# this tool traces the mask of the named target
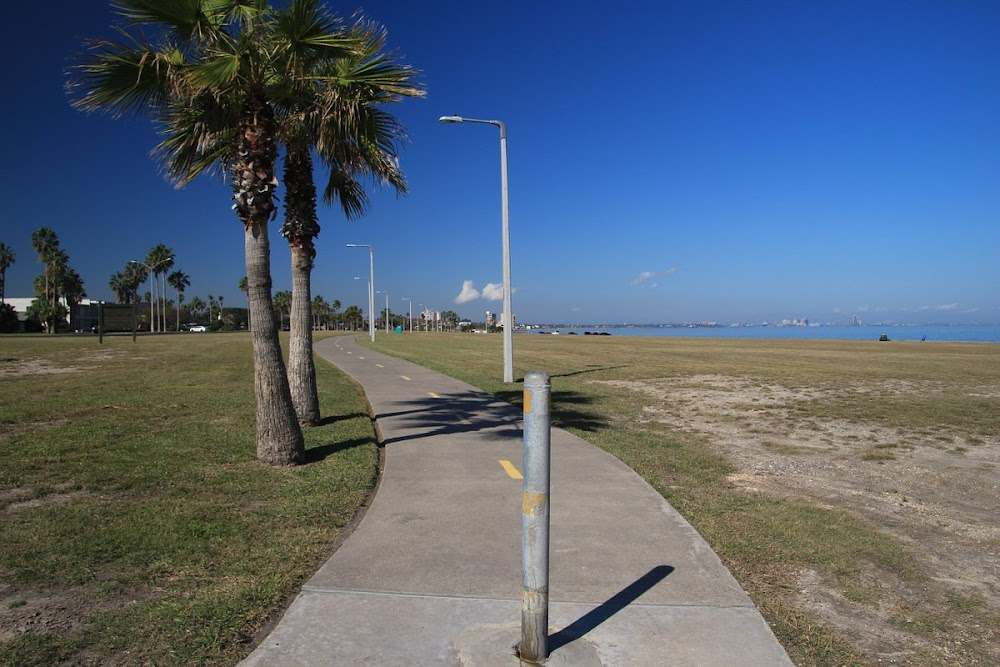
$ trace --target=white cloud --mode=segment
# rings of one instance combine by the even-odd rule
[[[488,283],[482,290],[482,297],[487,300],[494,301],[498,301],[503,299],[503,289],[501,284]]]
[[[958,310],[960,304],[954,303],[950,304],[945,304],[936,306],[935,309],[941,311],[951,311]]]
[[[656,282],[647,282],[655,278],[660,278],[672,276],[678,272],[677,267],[672,267],[660,272],[644,271],[638,274],[630,283],[634,286],[646,286],[654,289],[660,285]]]
[[[454,298],[454,303],[459,304],[463,304],[476,299],[480,297],[481,295],[479,291],[475,289],[473,281],[467,280],[463,282],[462,290],[459,295]]]

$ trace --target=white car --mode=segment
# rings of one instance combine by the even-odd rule
[[[194,326],[190,326],[188,330],[191,332],[205,332],[207,331],[207,327],[203,325],[192,325]]]

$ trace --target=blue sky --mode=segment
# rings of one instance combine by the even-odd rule
[[[499,140],[496,127],[438,124],[441,114],[503,120],[508,128],[513,305],[519,321],[571,323],[753,321],[807,317],[813,321],[846,321],[856,314],[865,321],[1000,323],[1000,4],[991,0],[787,2],[508,2],[498,11],[478,2],[375,0],[366,4],[330,4],[342,16],[359,8],[388,28],[390,44],[423,73],[428,98],[404,102],[393,109],[411,133],[401,159],[412,191],[405,199],[381,191],[367,217],[347,223],[337,209],[323,208],[313,292],[346,304],[365,304],[368,257],[346,243],[374,243],[376,288],[388,291],[393,312],[421,304],[476,319],[502,305],[487,298],[501,281]],[[8,202],[0,212],[0,240],[14,248],[19,259],[7,273],[7,296],[27,296],[40,269],[30,245],[31,230],[44,225],[55,229],[93,299],[111,299],[108,276],[161,241],[174,249],[177,265],[193,279],[187,296],[224,295],[226,306],[244,303],[237,282],[244,275],[242,229],[230,208],[228,183],[207,178],[177,191],[160,177],[148,154],[157,139],[149,123],[82,114],[70,108],[62,88],[67,57],[79,47],[79,36],[106,36],[113,17],[104,0],[12,3],[2,27],[4,160]],[[290,289],[289,253],[274,224],[271,230],[274,288]],[[467,280],[476,298],[456,304]]]

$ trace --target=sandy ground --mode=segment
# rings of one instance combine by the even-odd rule
[[[846,392],[877,392],[881,396],[937,389],[911,382],[836,390],[819,388],[791,389],[776,385],[764,386],[743,378],[704,375],[680,379],[601,382],[636,392],[643,397],[646,418],[705,438],[726,455],[738,468],[729,480],[749,493],[808,500],[824,506],[848,509],[910,546],[932,579],[918,588],[901,583],[891,573],[866,571],[863,575],[880,590],[876,608],[850,602],[815,571],[798,572],[796,606],[838,629],[877,664],[920,664],[926,662],[949,664],[1000,664],[1000,636],[997,628],[972,627],[934,645],[905,630],[908,611],[957,594],[964,599],[985,601],[995,614],[1000,607],[1000,440],[995,432],[986,438],[971,434],[910,431],[881,425],[799,416],[790,407],[805,400],[835,401]],[[961,645],[972,640],[980,646],[972,653],[986,654],[991,662],[969,657]],[[972,387],[969,392],[998,398],[1000,387]]]

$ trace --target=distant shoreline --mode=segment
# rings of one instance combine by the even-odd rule
[[[596,333],[632,337],[691,337],[714,338],[850,340],[878,340],[883,333],[892,341],[1000,342],[1000,325],[929,325],[907,324],[903,325],[815,325],[805,326],[783,325],[717,325],[713,326],[671,325],[531,325],[533,329],[517,329],[519,335],[540,334],[583,335]]]

